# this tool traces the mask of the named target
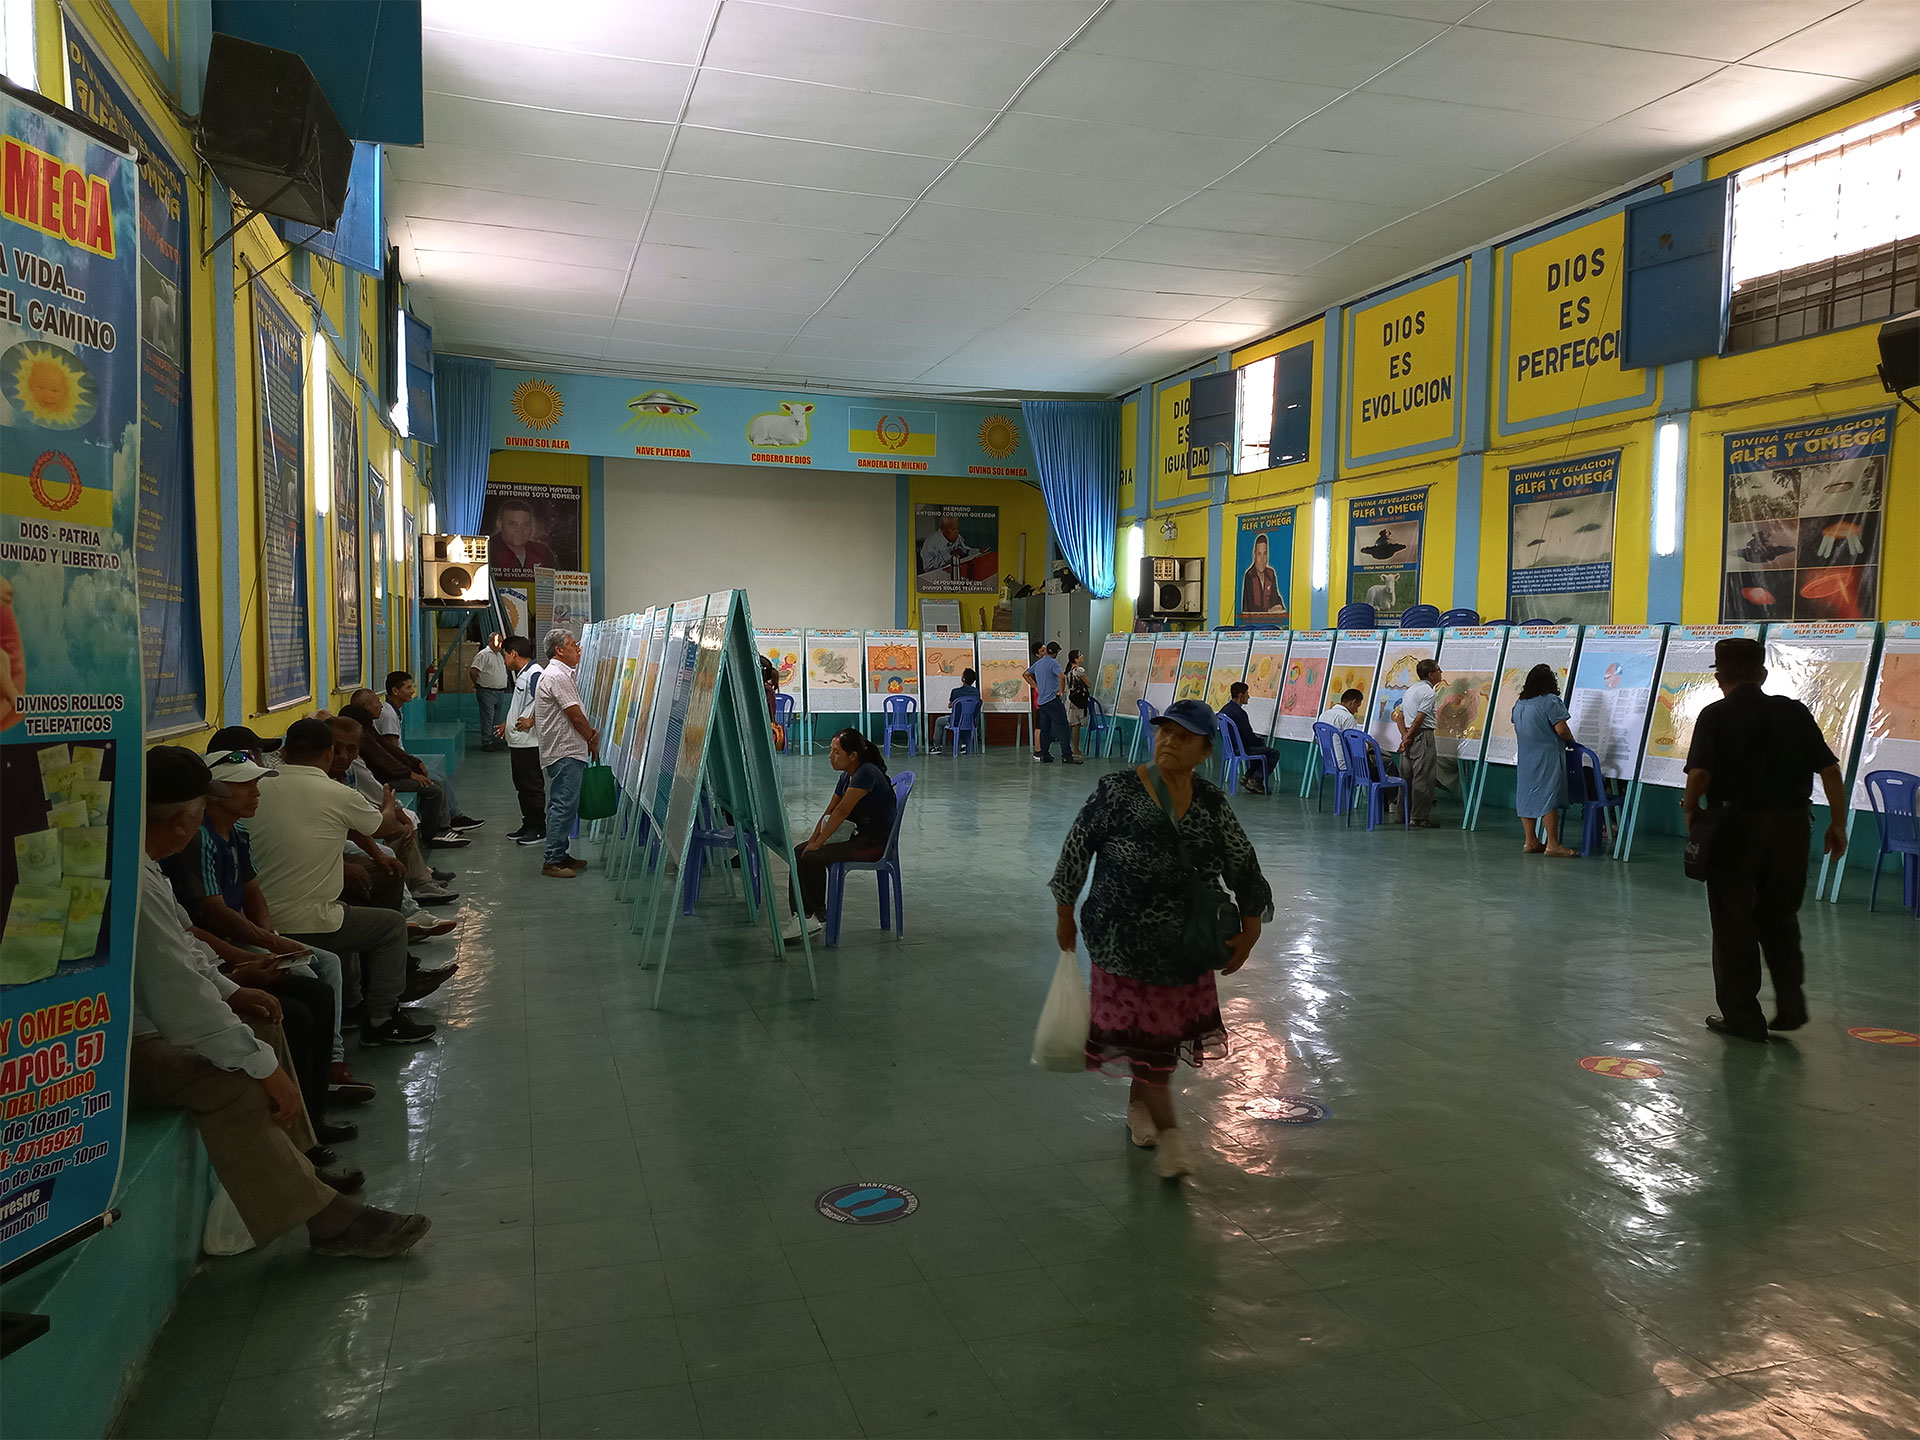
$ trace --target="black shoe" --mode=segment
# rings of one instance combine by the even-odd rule
[[[518,842],[528,837],[524,826],[508,833],[507,839]]]
[[[360,1030],[360,1045],[365,1046],[420,1044],[432,1040],[436,1027],[415,1022],[406,1011],[396,1010],[393,1016],[379,1024],[368,1023]]]
[[[470,845],[471,841],[454,830],[450,829],[441,834],[421,840],[423,848],[435,849],[446,848],[462,848]]]
[[[364,1187],[365,1179],[363,1172],[356,1168],[326,1168],[316,1167],[316,1178],[340,1194],[350,1194],[357,1193]]]
[[[1709,1015],[1705,1021],[1707,1028],[1717,1033],[1737,1038],[1764,1043],[1770,1038],[1766,1028],[1751,1030],[1733,1026],[1719,1015]]]
[[[1061,763],[1072,765],[1079,765],[1085,763],[1082,759],[1075,757],[1068,756],[1062,758]]]
[[[1041,763],[1048,764],[1055,763],[1054,758],[1050,755],[1043,755],[1039,757]]]
[[[323,1119],[313,1119],[313,1128],[317,1140],[328,1146],[353,1140],[359,1135],[358,1126],[350,1122],[334,1122]]]
[[[430,873],[436,883],[443,885],[450,883],[456,876],[456,872],[434,869],[430,868]]]
[[[451,966],[439,971],[420,971],[410,975],[401,998],[403,1003],[411,1004],[427,998],[451,978],[458,966]]]
[[[562,863],[578,872],[588,869],[589,862],[569,854]]]
[[[336,1163],[339,1158],[336,1151],[324,1145],[316,1145],[305,1152],[306,1158],[317,1168],[330,1166]]]
[[[544,831],[517,837],[517,843],[522,847],[543,846],[546,842],[546,836]]]
[[[457,892],[447,891],[420,893],[414,894],[414,898],[420,906],[437,906],[458,902],[459,896]]]
[[[1796,1010],[1781,1010],[1768,1025],[1770,1031],[1789,1031],[1801,1028],[1808,1023],[1808,1013],[1803,1007]]]
[[[479,819],[463,815],[455,815],[448,820],[449,828],[462,831],[478,828],[487,823],[484,819]]]
[[[394,1258],[404,1254],[427,1233],[431,1223],[427,1216],[415,1214],[402,1215],[368,1206],[340,1233],[329,1238],[310,1237],[310,1250],[312,1254],[374,1260]]]

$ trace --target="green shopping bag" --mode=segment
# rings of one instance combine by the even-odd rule
[[[617,784],[611,768],[602,764],[590,764],[584,773],[581,784],[578,818],[584,822],[609,818],[615,815],[617,808]]]

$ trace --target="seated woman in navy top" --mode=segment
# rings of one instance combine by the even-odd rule
[[[816,933],[825,925],[828,866],[846,861],[870,861],[881,857],[890,839],[897,801],[882,753],[876,745],[857,730],[848,727],[833,734],[828,753],[830,764],[841,774],[831,803],[797,857],[797,871],[806,918],[794,915],[782,932],[785,939],[799,939],[804,925],[807,933]],[[849,820],[855,828],[852,840],[835,842],[831,837]]]

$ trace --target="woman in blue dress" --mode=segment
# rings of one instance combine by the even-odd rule
[[[1563,858],[1575,856],[1575,851],[1560,844],[1560,807],[1567,803],[1566,747],[1576,741],[1569,725],[1570,713],[1560,698],[1555,670],[1541,663],[1530,670],[1511,713],[1517,739],[1516,809],[1525,830],[1524,852]]]

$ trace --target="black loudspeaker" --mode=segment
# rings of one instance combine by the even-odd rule
[[[296,54],[216,32],[211,39],[200,124],[200,151],[218,176],[247,208],[328,231],[334,228],[345,204],[354,146],[305,61]]]
[[[1882,324],[1878,334],[1878,343],[1881,359],[1877,372],[1885,389],[1898,395],[1920,386],[1920,310]]]

